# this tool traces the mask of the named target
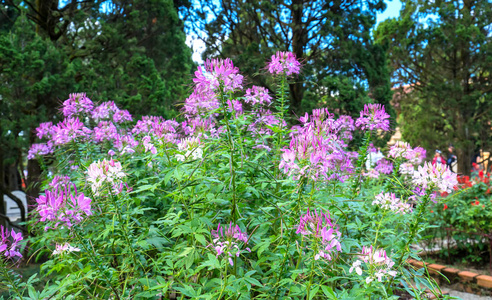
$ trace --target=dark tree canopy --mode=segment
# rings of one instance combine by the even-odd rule
[[[375,16],[378,11],[383,11],[385,7],[383,0],[355,1],[327,1],[313,0],[269,1],[205,0],[198,3],[189,13],[190,30],[205,41],[206,46],[205,57],[231,57],[235,63],[255,84],[270,87],[271,83],[262,76],[256,76],[263,72],[264,62],[277,51],[292,51],[305,64],[302,74],[290,85],[291,101],[291,108],[298,114],[321,105],[327,106],[335,112],[352,114],[359,111],[363,104],[370,101],[368,93],[377,102],[388,104],[391,96],[385,48],[372,42],[371,29],[375,23]]]
[[[389,46],[389,54],[397,84],[407,87],[408,95],[401,100],[401,120],[403,137],[411,143],[425,145],[427,149],[446,148],[450,142],[458,149],[459,171],[463,173],[469,173],[471,166],[471,158],[478,147],[491,150],[492,134],[490,120],[492,120],[492,86],[490,82],[492,67],[492,7],[488,1],[474,0],[464,1],[406,1],[399,19],[391,19],[380,24],[375,35],[380,45]]]
[[[188,5],[186,1],[159,0],[150,1],[136,0],[108,1],[66,1],[50,0],[40,1],[0,0],[0,97],[3,108],[0,112],[0,144],[3,156],[0,160],[9,163],[13,160],[18,165],[22,163],[22,155],[30,144],[36,140],[33,130],[39,123],[52,120],[60,104],[71,93],[83,92],[96,101],[114,100],[119,106],[131,110],[136,118],[150,113],[173,119],[178,113],[177,104],[188,95],[188,79],[194,67],[191,57],[191,50],[185,44],[184,26],[178,15],[179,7]],[[38,170],[33,161],[29,161],[28,169]]]

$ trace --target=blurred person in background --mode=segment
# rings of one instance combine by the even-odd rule
[[[446,163],[446,162],[442,156],[440,150],[436,150],[435,153],[432,163],[433,167],[434,166],[437,164],[441,164],[445,165]]]
[[[453,153],[454,149],[454,147],[451,143],[448,148],[448,155],[446,163],[448,167],[448,169],[452,171],[454,173],[453,168],[456,163],[457,159],[457,156]]]

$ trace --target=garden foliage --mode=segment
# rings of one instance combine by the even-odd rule
[[[489,260],[489,269],[492,270],[492,187],[490,180],[490,174],[484,174],[483,170],[472,172],[472,177],[466,176],[459,176],[458,179],[459,184],[451,194],[444,193],[440,202],[435,204],[429,215],[432,225],[435,225],[437,229],[435,235],[451,243],[446,247],[442,247],[442,253],[446,259],[452,256],[456,258],[459,252],[463,262],[481,264],[485,261]]]
[[[230,60],[209,60],[195,72],[194,90],[183,106],[183,123],[147,115],[133,124],[131,114],[109,101],[96,105],[84,94],[71,94],[61,109],[65,119],[57,124],[43,123],[37,129],[38,136],[43,142],[32,146],[29,155],[39,159],[46,171],[45,193],[37,199],[33,226],[38,234],[31,240],[34,256],[47,256],[40,272],[51,280],[42,291],[36,291],[4,268],[11,260],[3,260],[2,269],[10,281],[7,285],[26,287],[12,290],[12,297],[38,299],[49,293],[59,299],[94,298],[99,299],[325,299],[397,298],[403,293],[409,293],[418,299],[427,287],[437,294],[440,290],[424,277],[424,270],[409,269],[405,259],[417,256],[410,246],[419,239],[425,224],[424,214],[436,190],[450,192],[456,183],[456,177],[448,170],[422,163],[423,151],[400,142],[391,149],[387,159],[379,161],[373,171],[363,170],[371,139],[380,130],[389,130],[389,116],[381,105],[367,104],[356,120],[349,116],[336,117],[326,109],[318,109],[299,118],[295,126],[289,126],[286,87],[302,66],[292,53],[280,52],[273,56],[267,67],[277,84],[275,95],[263,87],[245,87],[244,78]],[[356,152],[347,147],[355,131],[365,135],[364,145]]]

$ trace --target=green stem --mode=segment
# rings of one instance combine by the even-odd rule
[[[121,225],[125,224],[122,217],[120,209],[113,194],[111,190],[108,186],[109,193],[113,203],[118,219],[119,223],[121,224],[120,227],[123,233],[123,237],[127,245],[127,246],[130,250],[132,255],[132,259],[134,263],[134,267],[136,268],[138,264],[137,263],[136,256],[134,251],[133,246],[130,242],[129,237],[128,239],[129,234],[127,230],[128,226],[128,221],[125,226]]]
[[[278,100],[280,105],[276,107],[278,108],[277,117],[279,122],[277,128],[277,134],[276,132],[277,137],[276,141],[275,150],[274,166],[278,166],[281,158],[281,148],[284,135],[283,121],[285,116],[285,102],[287,94],[285,90],[286,88],[286,78],[285,74],[281,76],[280,85],[280,93],[277,92]],[[279,169],[275,167],[274,174],[274,178],[278,178],[279,173]]]
[[[84,249],[88,254],[89,257],[92,261],[94,265],[98,270],[103,275],[110,285],[110,287],[115,295],[116,299],[121,300],[120,296],[116,289],[112,284],[112,282],[111,278],[108,278],[106,274],[104,272],[100,267],[100,265],[96,258],[96,256],[91,249],[88,249],[80,237],[77,233],[77,230],[72,230],[72,232],[76,238],[79,243]]]
[[[10,286],[15,292],[15,294],[20,298],[18,299],[23,299],[23,298],[22,294],[18,288],[17,284],[15,284],[15,282],[12,278],[7,268],[1,260],[3,259],[0,256],[0,268],[2,271],[3,277],[5,277],[10,285]]]
[[[383,220],[385,216],[387,211],[385,210],[384,210],[381,218],[378,223],[378,227],[377,227],[375,239],[373,244],[376,249],[376,245],[378,238],[379,231]]]
[[[289,254],[288,248],[295,234],[295,230],[291,228],[289,237],[287,241],[287,245],[286,252],[283,259],[281,264],[280,271],[277,275],[276,278],[276,284],[274,285],[278,284],[280,278],[283,274],[285,265]],[[304,183],[305,178],[301,178],[299,184],[297,203],[299,214],[297,217],[301,217],[300,216],[302,212],[301,210],[302,208],[301,202],[302,192],[305,182]],[[300,253],[296,264],[296,268],[297,270],[299,266],[301,261],[302,256]],[[278,288],[275,295],[275,299],[277,299],[279,290]],[[303,242],[302,240],[301,245],[301,251],[302,253]]]
[[[430,196],[432,192],[430,189],[429,190],[423,198],[418,207],[418,212],[414,222],[411,224],[410,229],[410,233],[409,237],[406,242],[404,247],[402,248],[402,252],[397,262],[396,267],[400,267],[406,254],[409,252],[409,247],[413,242],[418,230],[418,227],[422,219],[425,209],[430,201]],[[392,283],[394,279],[393,277],[388,284],[388,288]]]
[[[227,262],[225,267],[224,274],[224,285],[222,289],[221,290],[219,297],[216,299],[220,300],[224,291],[227,286]]]
[[[313,257],[311,265],[311,269],[310,274],[309,281],[307,289],[307,298],[305,299],[309,300],[310,298],[310,288],[311,290],[313,276],[314,262],[315,261]]]
[[[365,134],[365,138],[364,136],[365,141],[364,146],[361,148],[359,153],[360,157],[357,162],[356,170],[355,177],[354,175],[355,181],[353,182],[352,189],[352,200],[356,198],[357,193],[360,189],[360,184],[362,175],[362,171],[365,163],[367,159],[367,152],[371,139],[371,131],[367,130]]]
[[[232,185],[233,200],[232,202],[231,215],[233,219],[235,225],[237,220],[236,213],[237,206],[236,189],[236,179],[234,155],[235,150],[234,141],[232,137],[232,131],[230,127],[229,121],[227,116],[228,114],[226,109],[227,103],[224,96],[222,92],[220,92],[219,96],[225,121],[228,140],[230,152],[230,158],[229,162],[230,166],[231,180],[230,185]],[[219,90],[223,90],[222,85]]]

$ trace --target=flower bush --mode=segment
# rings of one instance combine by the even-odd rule
[[[457,250],[450,247],[443,247],[443,253],[446,258],[455,253],[461,250],[465,250],[461,256],[464,261],[477,263],[481,263],[485,260],[483,254],[488,252],[488,259],[490,263],[489,268],[492,271],[492,231],[492,184],[490,180],[490,175],[486,175],[480,170],[471,177],[467,176],[462,176],[458,177],[458,184],[453,191],[441,193],[441,200],[431,208],[432,212],[429,215],[433,225],[440,229],[435,234],[443,239],[454,240],[457,244]]]
[[[38,129],[38,137],[45,140],[32,146],[29,155],[39,159],[43,167],[49,169],[45,193],[37,199],[38,205],[33,227],[39,231],[32,240],[33,250],[39,256],[45,254],[50,258],[43,263],[42,274],[53,279],[43,291],[58,299],[85,298],[108,299],[279,299],[396,298],[404,292],[419,298],[427,288],[439,293],[431,280],[427,280],[423,270],[408,269],[407,258],[417,256],[409,246],[418,240],[425,225],[424,214],[435,192],[454,185],[456,179],[445,169],[434,169],[428,165],[415,169],[421,162],[422,150],[399,143],[371,177],[365,176],[364,166],[371,138],[377,130],[389,130],[389,116],[381,105],[367,104],[357,120],[347,116],[336,116],[325,109],[318,109],[295,120],[289,119],[286,90],[289,81],[300,72],[301,65],[292,53],[280,52],[273,56],[267,67],[277,83],[275,94],[261,87],[244,88],[244,79],[231,60],[209,60],[195,72],[194,91],[183,104],[183,122],[147,116],[133,124],[131,115],[111,102],[95,104],[84,94],[72,94],[62,107],[64,118],[59,124],[43,123]],[[365,138],[361,149],[349,149],[353,133],[361,130]],[[13,291],[13,296],[22,297],[26,290]],[[400,172],[402,164],[407,164],[404,172]]]

